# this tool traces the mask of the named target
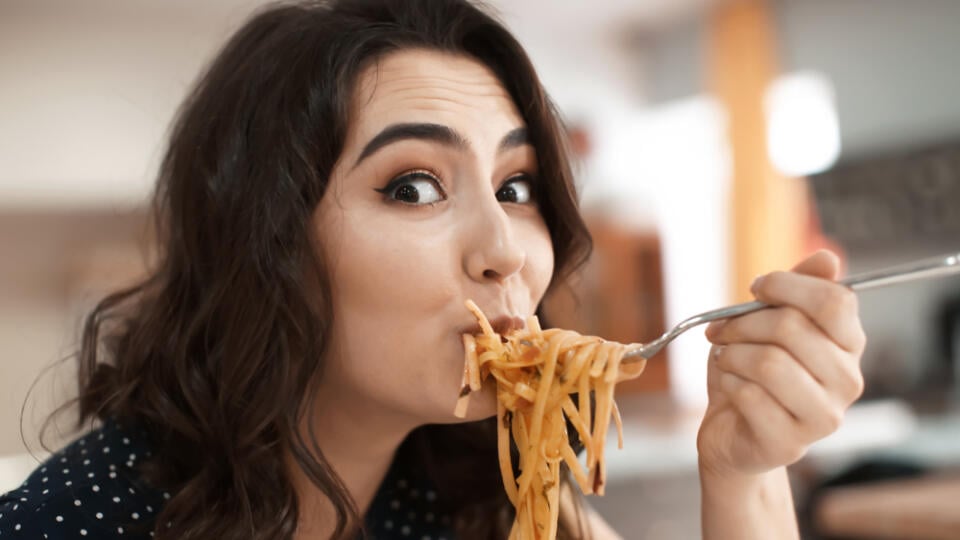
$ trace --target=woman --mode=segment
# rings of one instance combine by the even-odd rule
[[[472,402],[467,423],[452,416],[464,357],[460,336],[476,323],[462,305],[471,298],[503,329],[534,312],[548,289],[584,259],[590,240],[578,215],[558,119],[521,47],[500,24],[463,0],[343,0],[267,7],[240,29],[211,65],[180,111],[160,173],[155,201],[161,241],[159,265],[141,285],[105,298],[87,320],[80,358],[80,417],[96,428],[42,464],[21,488],[0,499],[0,534],[39,538],[351,538],[362,528],[373,538],[505,538],[512,510],[498,482],[491,388]],[[799,458],[808,444],[832,431],[862,386],[857,363],[864,344],[852,293],[834,283],[837,261],[821,252],[788,273],[774,273],[755,284],[757,297],[779,306],[707,329],[716,346],[710,369],[710,405],[699,436],[705,537],[774,539],[797,535],[784,466]],[[562,538],[615,536],[593,512],[579,512],[572,490],[564,489]]]

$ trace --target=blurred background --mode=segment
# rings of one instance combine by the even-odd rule
[[[647,341],[689,315],[749,297],[748,285],[759,273],[788,268],[814,250],[827,247],[840,254],[849,273],[960,250],[960,75],[954,54],[960,49],[960,2],[951,0],[500,0],[490,3],[523,41],[568,123],[570,144],[579,157],[578,180],[597,251],[589,266],[546,302],[550,322],[623,341]],[[146,206],[168,123],[196,75],[224,40],[261,2],[250,0],[124,0],[0,0],[0,492],[16,485],[44,452],[36,436],[45,416],[74,393],[72,353],[77,348],[81,316],[103,294],[143,275],[150,242]],[[947,278],[861,293],[861,314],[870,341],[863,361],[868,387],[838,433],[817,444],[791,473],[805,538],[960,538],[960,481],[954,472],[960,460],[960,278]],[[694,330],[649,364],[646,375],[619,392],[627,430],[624,451],[611,450],[608,497],[591,501],[627,539],[684,539],[700,537],[695,435],[705,402],[706,340]],[[46,443],[54,449],[70,435],[68,422],[51,430]]]

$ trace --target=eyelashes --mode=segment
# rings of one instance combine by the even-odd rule
[[[376,191],[382,194],[387,202],[398,203],[413,206],[431,206],[447,200],[448,196],[438,175],[426,169],[416,169],[402,174],[392,179],[382,188],[375,188]],[[534,176],[526,173],[520,173],[509,177],[500,185],[495,194],[497,200],[504,203],[521,204],[530,204],[536,202],[536,188]]]
[[[431,205],[446,200],[447,196],[438,177],[430,171],[424,170],[416,170],[401,175],[391,180],[385,187],[375,189],[388,200],[410,205],[422,205],[427,204]]]

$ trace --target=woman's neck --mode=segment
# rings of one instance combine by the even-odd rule
[[[397,449],[404,439],[417,425],[411,419],[392,414],[380,405],[371,402],[357,403],[356,399],[347,399],[348,389],[326,387],[319,390],[314,405],[313,429],[324,457],[343,483],[361,515],[365,514],[378,490],[392,462]],[[296,464],[292,463],[293,476],[299,500],[300,522],[296,540],[328,539],[333,532],[336,516],[333,506],[326,495],[309,480]],[[306,422],[302,427],[305,440],[309,440]]]

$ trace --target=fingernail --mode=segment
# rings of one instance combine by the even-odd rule
[[[721,356],[726,347],[727,346],[716,346],[713,348],[712,355],[713,359],[716,360]]]
[[[761,275],[755,278],[752,283],[750,287],[750,291],[756,296],[758,294],[757,291],[765,276]]]

